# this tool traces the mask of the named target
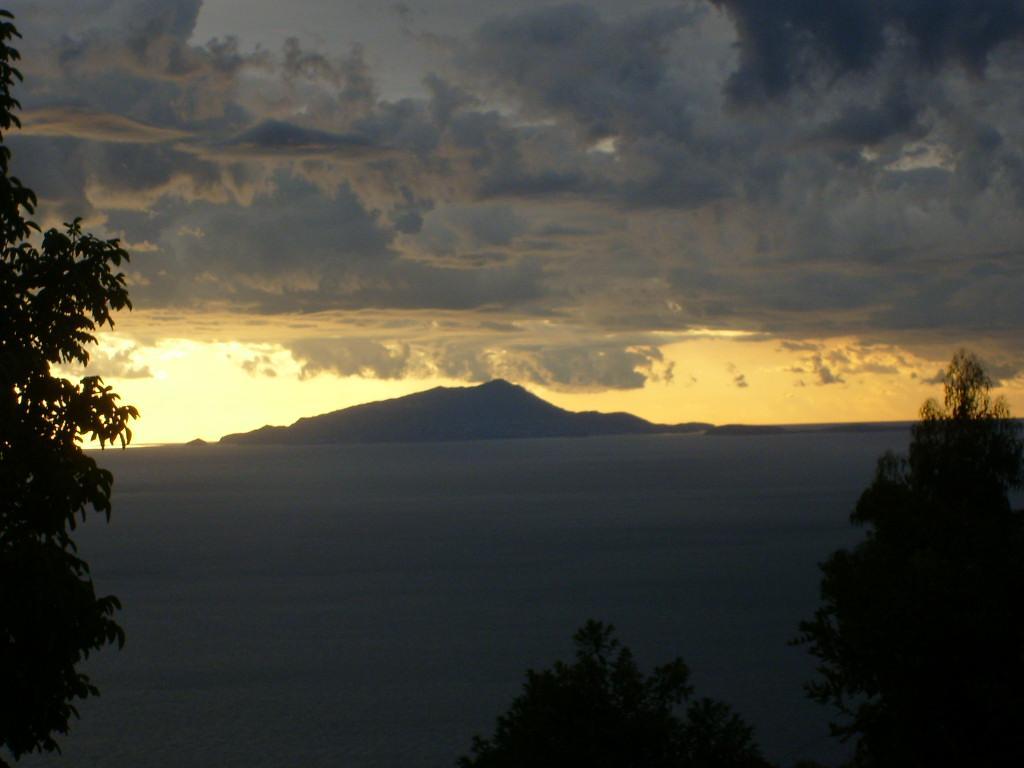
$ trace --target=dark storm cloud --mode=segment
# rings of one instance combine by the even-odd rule
[[[905,84],[897,84],[888,88],[876,103],[866,104],[855,103],[845,105],[838,116],[825,122],[818,130],[818,136],[826,142],[837,142],[842,145],[859,146],[876,146],[894,135],[921,136],[927,132],[919,119],[922,104],[909,93]]]
[[[23,34],[25,132],[11,138],[15,172],[41,194],[44,222],[85,214],[110,234],[143,246],[130,266],[140,307],[216,307],[255,313],[366,309],[463,311],[504,324],[504,313],[578,324],[574,343],[542,343],[515,334],[502,365],[530,381],[557,386],[633,387],[655,375],[657,342],[604,345],[605,334],[725,328],[804,340],[844,334],[1021,337],[1024,227],[1024,116],[1020,2],[739,0],[636,6],[611,2],[565,5],[536,2],[487,6],[434,45],[451,54],[442,75],[425,72],[419,93],[383,93],[370,66],[382,52],[356,46],[330,52],[293,38],[258,50],[229,37],[204,43],[192,38],[200,3],[189,0],[54,0],[14,5]],[[477,342],[428,354],[374,338],[325,367],[384,376],[424,365],[465,379],[493,374],[496,358]],[[807,383],[833,383],[853,373],[852,364],[804,361]],[[396,68],[403,51],[385,51]],[[427,39],[409,29],[408,45]]]
[[[651,170],[635,178],[627,180],[616,186],[613,193],[627,207],[683,209],[697,208],[733,195],[735,179],[729,179],[721,166],[687,147],[655,138],[636,140],[625,152],[641,166],[649,166]]]
[[[44,202],[40,212],[44,222],[71,216],[89,216],[114,209],[147,209],[168,195],[190,200],[201,199],[223,202],[237,197],[241,190],[238,176],[228,167],[205,161],[166,143],[95,141],[32,135],[31,131],[26,135],[14,135],[9,142],[15,156],[11,165],[22,178],[31,179],[31,185]]]
[[[508,246],[530,231],[528,223],[509,205],[490,204],[469,206],[450,206],[430,216],[418,239],[419,245],[430,252],[440,255],[450,255],[460,251],[471,252],[484,249]]]
[[[40,182],[39,192],[63,211],[106,215],[112,231],[135,242],[156,243],[155,252],[140,254],[132,266],[138,296],[145,305],[225,305],[256,312],[284,312],[344,308],[453,308],[502,307],[535,300],[541,293],[541,269],[527,259],[474,269],[435,265],[403,258],[393,247],[396,234],[416,235],[435,202],[403,179],[406,164],[428,162],[446,122],[470,102],[438,78],[431,78],[432,99],[378,102],[360,53],[336,61],[307,51],[289,40],[281,56],[237,54],[232,86],[210,93],[203,83],[229,51],[238,51],[234,43],[194,47],[183,38],[191,29],[180,16],[158,15],[141,31],[124,19],[126,40],[115,40],[113,31],[84,28],[77,39],[57,41],[62,76],[41,93],[88,81],[98,86],[88,91],[101,107],[144,114],[158,121],[154,125],[94,108],[41,108],[26,135],[15,140],[17,171]],[[466,224],[480,244],[507,244],[514,234],[485,210]],[[386,204],[384,216],[347,183],[348,170],[333,162],[367,158],[378,166],[364,166],[362,192]],[[388,160],[392,147],[413,154],[412,161]],[[273,117],[282,110],[300,114],[301,124]],[[154,112],[150,90],[159,93],[163,112]],[[262,84],[255,95],[245,92],[249,78]],[[147,217],[128,216],[132,210],[147,211]],[[194,108],[209,96],[202,115]]]
[[[834,0],[825,3],[814,0],[710,0],[727,11],[736,23],[741,54],[740,66],[728,84],[732,97],[745,102],[780,97],[796,86],[807,85],[815,79],[830,79],[869,72],[889,49],[898,48],[905,61],[934,74],[949,64],[959,64],[977,77],[984,74],[992,53],[1002,44],[1024,38],[1024,8],[1018,0]]]
[[[460,146],[475,149],[482,198],[584,199],[622,207],[696,208],[729,194],[732,174],[715,161],[730,154],[729,141],[696,129],[692,113],[701,100],[691,92],[695,83],[681,76],[672,50],[677,32],[689,29],[701,13],[675,6],[607,22],[590,7],[570,4],[506,17],[484,24],[471,45],[462,49],[459,60],[468,77],[516,100],[528,116],[544,121],[539,125],[518,126],[513,131],[496,115],[469,111],[453,122],[451,133]],[[600,140],[612,142],[599,150]]]
[[[37,213],[45,214],[49,212],[55,215],[56,223],[76,215],[86,215],[92,211],[86,199],[86,185],[88,177],[85,167],[89,147],[80,141],[55,141],[40,137],[16,135],[4,138],[13,151],[12,169],[19,178],[30,180],[30,186],[42,200],[45,208]]]
[[[599,195],[600,190],[589,183],[585,175],[579,171],[568,171],[547,170],[534,173],[513,172],[509,173],[496,173],[483,178],[479,190],[479,195],[482,199],[503,198],[520,199],[555,198],[566,195],[585,195],[589,191]]]
[[[198,203],[180,207],[173,217],[180,227],[174,232],[153,232],[158,252],[139,254],[132,265],[139,278],[135,294],[147,305],[185,305],[228,304],[260,314],[350,308],[416,309],[421,308],[468,309],[487,306],[511,306],[540,297],[542,274],[537,264],[529,260],[474,269],[438,266],[404,259],[392,247],[393,233],[377,212],[367,210],[351,189],[343,186],[330,198],[300,179],[283,175],[273,178],[273,192],[257,197],[248,205]],[[144,231],[145,223],[135,222]]]
[[[180,128],[192,121],[223,117],[224,99],[240,69],[261,59],[261,54],[242,55],[233,40],[212,41],[204,47],[193,46],[188,41],[201,3],[195,0],[115,0],[101,4],[47,3],[14,9],[21,27],[26,34],[22,47],[25,72],[29,79],[44,80],[47,87],[32,87],[22,100],[26,108],[49,106],[51,101],[87,102],[92,108],[169,128]],[[58,20],[50,18],[56,8],[63,12]]]
[[[596,10],[583,4],[557,6],[486,22],[480,29],[466,65],[491,73],[502,86],[508,87],[539,108],[564,113],[576,120],[593,140],[633,130],[646,134],[656,130],[674,138],[686,137],[689,130],[687,113],[667,72],[667,58],[673,33],[691,23],[696,15],[692,7],[674,6],[629,17],[616,23],[606,22]]]
[[[418,234],[422,229],[425,215],[434,209],[435,205],[434,201],[428,198],[421,198],[417,196],[414,190],[407,186],[401,186],[399,190],[400,198],[393,207],[390,213],[390,218],[395,231],[402,234],[411,235]]]
[[[261,55],[242,56],[233,41],[214,41],[201,48],[188,43],[200,5],[199,1],[110,0],[102,2],[28,4],[14,9],[25,38],[21,46],[27,85],[18,94],[26,108],[24,136],[14,136],[16,170],[34,183],[45,202],[56,202],[64,212],[75,204],[74,214],[86,216],[112,208],[150,206],[166,195],[222,201],[244,192],[234,183],[238,176],[180,151],[180,147],[202,138],[204,132],[228,129],[241,119],[244,111],[227,98],[243,65],[254,63]],[[21,142],[29,142],[32,151],[16,152]],[[71,189],[57,177],[66,177],[75,188]]]
[[[205,149],[204,154],[221,157],[235,155],[287,155],[292,156],[334,154],[345,156],[360,156],[368,153],[383,154],[367,137],[354,133],[342,134],[309,128],[278,120],[265,120],[229,139]]]

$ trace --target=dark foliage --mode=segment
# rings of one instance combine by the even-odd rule
[[[574,663],[556,662],[550,670],[527,672],[523,693],[514,700],[509,710],[498,718],[496,730],[491,738],[474,737],[471,756],[459,758],[459,768],[551,768],[579,765],[594,768],[749,768],[767,766],[754,742],[751,729],[727,705],[707,698],[693,701],[688,668],[679,658],[645,675],[640,672],[629,649],[619,645],[611,626],[590,620],[575,634],[576,657]],[[678,712],[687,701],[685,712]]]
[[[807,687],[812,698],[836,707],[842,718],[832,726],[835,736],[856,739],[856,764],[873,766],[1024,765],[1024,535],[1024,513],[1012,511],[1007,492],[1022,483],[1022,443],[1004,402],[990,398],[991,383],[975,357],[960,351],[946,372],[945,403],[926,402],[905,459],[888,453],[879,460],[874,481],[862,494],[851,520],[867,527],[867,538],[855,548],[834,553],[823,565],[822,604],[812,621],[801,623],[799,639],[819,661],[819,679]]]
[[[19,53],[8,44],[19,35],[8,13],[0,11],[0,378],[0,716],[0,743],[17,759],[26,752],[58,749],[53,735],[67,733],[69,720],[78,714],[73,702],[99,692],[76,667],[89,652],[114,642],[123,645],[124,633],[112,617],[119,605],[115,597],[96,597],[87,563],[77,556],[71,532],[90,510],[109,516],[112,476],[81,450],[82,436],[92,436],[102,444],[130,442],[129,420],[138,416],[134,407],[117,404],[118,397],[97,377],[87,377],[77,384],[50,374],[51,365],[75,362],[86,366],[95,329],[112,323],[111,312],[130,306],[123,275],[115,270],[128,255],[115,240],[104,241],[82,232],[78,221],[43,234],[30,219],[36,200],[34,194],[9,173],[10,151],[3,143],[3,133],[19,125],[11,88],[21,76],[15,66]]]

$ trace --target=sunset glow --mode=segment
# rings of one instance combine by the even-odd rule
[[[127,272],[135,310],[104,336],[90,372],[101,374],[143,413],[134,433],[142,444],[204,439],[440,385],[460,386],[504,377],[567,409],[628,410],[656,422],[787,423],[914,419],[924,398],[938,394],[937,373],[958,347],[975,350],[1016,412],[1024,411],[1024,287],[1020,38],[1010,24],[970,40],[921,26],[893,5],[850,51],[785,6],[753,24],[749,4],[737,0],[679,3],[416,2],[371,4],[218,0],[79,2],[11,2],[22,36],[22,129],[8,135],[14,172],[39,194],[38,220],[45,228],[78,215],[100,236],[121,238],[133,257]],[[798,30],[788,45],[765,44],[779,30]]]
[[[713,423],[784,424],[913,420],[926,397],[942,397],[937,376],[943,361],[913,355],[895,347],[859,345],[855,339],[828,339],[791,348],[776,340],[717,337],[705,332],[696,338],[664,344],[661,372],[638,388],[615,390],[560,388],[527,383],[528,390],[568,410],[627,411],[661,424],[705,420]],[[182,442],[198,438],[213,442],[228,433],[252,430],[267,424],[286,425],[300,418],[367,402],[396,397],[437,386],[468,386],[467,380],[423,372],[400,378],[386,379],[310,370],[283,344],[162,338],[151,346],[142,346],[131,335],[107,334],[93,366],[127,401],[139,406],[142,416],[135,429],[134,444]],[[1014,412],[1024,412],[1024,388],[1017,380],[997,390],[1007,398]]]

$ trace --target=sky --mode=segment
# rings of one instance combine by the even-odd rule
[[[143,444],[209,438],[441,385],[469,385],[501,376],[569,409],[626,410],[659,422],[786,423],[913,419],[925,398],[941,395],[941,369],[961,346],[976,351],[1016,414],[1024,412],[1024,6],[1020,0],[715,0],[554,3],[537,0],[289,0],[8,0],[22,35],[21,131],[8,135],[13,170],[41,198],[36,220],[51,227],[78,215],[96,235],[120,238],[133,257],[126,271],[135,309],[101,337],[90,367],[143,413],[134,433]]]

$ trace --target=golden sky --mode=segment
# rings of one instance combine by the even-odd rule
[[[665,345],[662,373],[636,389],[584,391],[525,383],[529,391],[568,410],[627,411],[658,423],[702,421],[714,423],[780,424],[914,420],[925,398],[942,396],[942,384],[935,378],[947,359],[922,357],[888,345],[866,346],[846,337],[797,343],[731,335],[718,336],[706,331],[688,340]],[[151,346],[141,346],[129,335],[105,334],[93,369],[112,372],[104,377],[126,401],[139,407],[142,417],[133,427],[135,444],[175,443],[200,438],[213,442],[225,434],[250,430],[268,424],[287,425],[302,417],[320,414],[357,404],[405,395],[435,386],[468,386],[464,379],[424,374],[388,379],[325,372],[303,373],[303,366],[283,345],[252,342],[198,341],[185,338],[163,338]],[[1024,413],[1024,388],[1018,379],[998,388],[1016,414]]]
[[[961,346],[978,353],[1018,414],[1024,389],[1024,23],[990,24],[983,4],[961,2],[957,13],[924,18],[898,3],[823,4],[809,17],[801,4],[708,0],[598,0],[577,5],[545,0],[406,0],[402,4],[251,0],[11,0],[20,32],[22,129],[5,134],[14,173],[40,196],[36,217],[44,228],[81,216],[90,232],[121,239],[133,257],[126,271],[136,309],[103,337],[92,366],[143,412],[136,439],[148,443],[210,438],[439,385],[470,385],[501,376],[569,409],[626,410],[655,421],[786,423],[913,419],[923,399],[941,393],[935,375]]]

